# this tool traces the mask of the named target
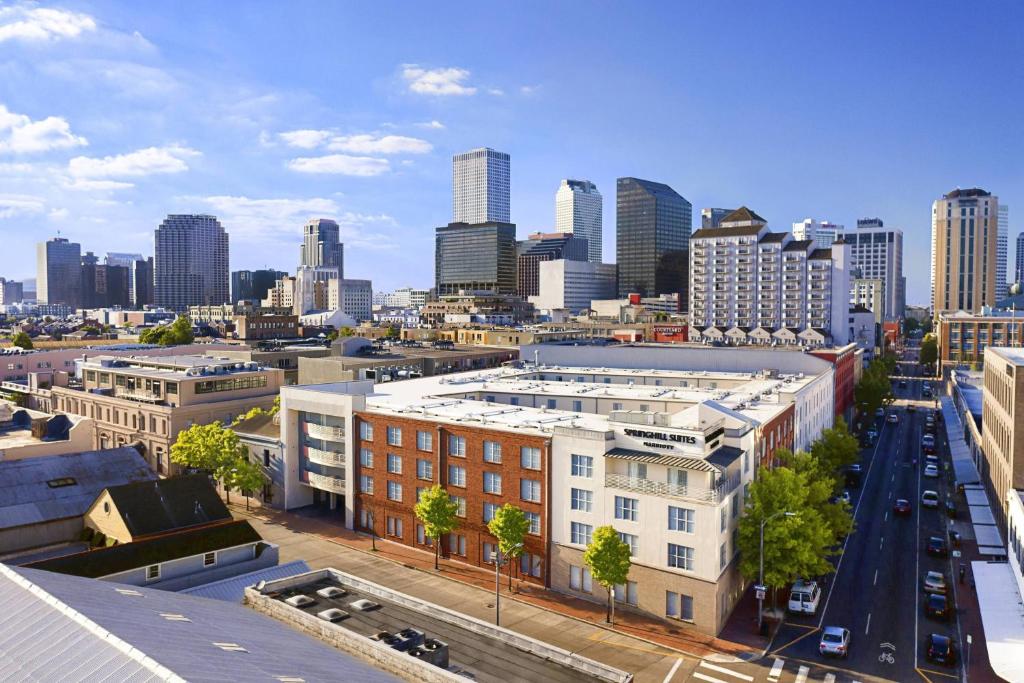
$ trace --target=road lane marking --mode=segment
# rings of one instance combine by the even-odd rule
[[[808,675],[810,671],[809,667],[805,666],[800,666],[797,676],[794,683],[805,683]]]
[[[820,630],[820,627],[813,627],[808,632],[773,650],[770,654],[774,655],[779,653],[780,651],[792,646],[805,638],[814,634]]]
[[[877,585],[878,571],[876,568],[874,575],[873,584],[873,585]]]
[[[771,669],[767,678],[771,681],[777,681],[781,675],[784,664],[784,660],[779,658],[775,658]]]
[[[884,540],[884,536],[880,538],[879,550],[881,550],[883,546]]]
[[[924,673],[951,678],[955,680],[960,680],[960,677],[946,672],[937,671],[933,670],[917,668],[917,670],[923,677]]]
[[[868,634],[870,627],[871,617],[871,613],[869,613],[865,630],[865,635],[869,635]]]
[[[884,516],[884,521],[887,521],[889,512],[887,510]]]
[[[700,667],[710,669],[719,673],[733,676],[742,680],[750,681],[754,680],[753,676],[748,675],[736,672],[726,668],[709,663],[705,661],[700,661]]]
[[[683,660],[680,656],[676,661],[672,668],[664,678],[662,683],[669,683],[683,662]]]
[[[726,681],[703,674],[699,672],[694,672],[691,677],[701,680],[706,681],[709,683],[729,683]]]

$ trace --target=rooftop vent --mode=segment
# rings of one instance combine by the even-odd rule
[[[348,594],[346,590],[338,587],[331,586],[317,590],[317,594],[322,597],[328,599],[346,596]]]
[[[329,609],[318,612],[317,615],[320,619],[331,622],[337,622],[349,617],[349,613],[337,608],[331,608]]]
[[[220,642],[213,642],[212,644],[217,647],[221,648],[222,650],[236,652],[247,652],[246,648],[236,643]]]
[[[350,607],[360,611],[369,611],[380,608],[380,604],[367,599],[360,599],[349,604]]]
[[[294,607],[304,607],[315,603],[314,599],[308,596],[299,594],[286,599],[285,602]]]
[[[181,614],[173,613],[160,613],[160,616],[164,618],[169,621],[190,622],[191,620],[187,617]]]

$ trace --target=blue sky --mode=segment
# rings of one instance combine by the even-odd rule
[[[982,186],[1010,205],[1011,243],[1024,225],[1024,49],[1022,4],[996,1],[979,8],[952,2],[479,3],[179,2],[0,3],[0,277],[34,277],[34,245],[58,231],[93,251],[152,251],[152,231],[167,212],[215,213],[230,232],[232,268],[295,268],[302,223],[311,216],[335,217],[344,227],[347,276],[373,278],[376,290],[433,283],[433,228],[450,219],[450,155],[487,145],[512,155],[512,217],[522,235],[554,225],[554,192],[563,176],[592,179],[605,195],[605,256],[614,261],[614,179],[627,174],[669,183],[696,207],[749,205],[779,231],[808,216],[853,226],[859,216],[877,216],[905,231],[908,302],[927,301],[930,205],[935,198],[956,186]]]

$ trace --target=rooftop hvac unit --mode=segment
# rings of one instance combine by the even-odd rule
[[[424,643],[409,650],[410,657],[411,656],[439,667],[447,669],[450,663],[449,656],[449,648],[448,644],[431,638],[432,639],[426,639]]]
[[[331,622],[337,622],[349,617],[349,613],[337,608],[331,608],[329,609],[318,612],[317,615],[320,619]]]
[[[371,611],[380,607],[380,604],[367,599],[359,599],[349,604],[350,607],[360,611]]]

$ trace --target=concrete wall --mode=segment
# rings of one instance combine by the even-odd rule
[[[70,541],[77,540],[83,528],[82,517],[75,517],[38,524],[34,524],[0,530],[0,554],[6,554]]]
[[[36,441],[23,445],[16,445],[12,447],[4,447],[4,440],[0,437],[0,461],[8,461],[43,456],[85,452],[93,449],[95,424],[93,420],[88,418],[71,418],[75,421],[69,432],[68,439],[55,441]]]

